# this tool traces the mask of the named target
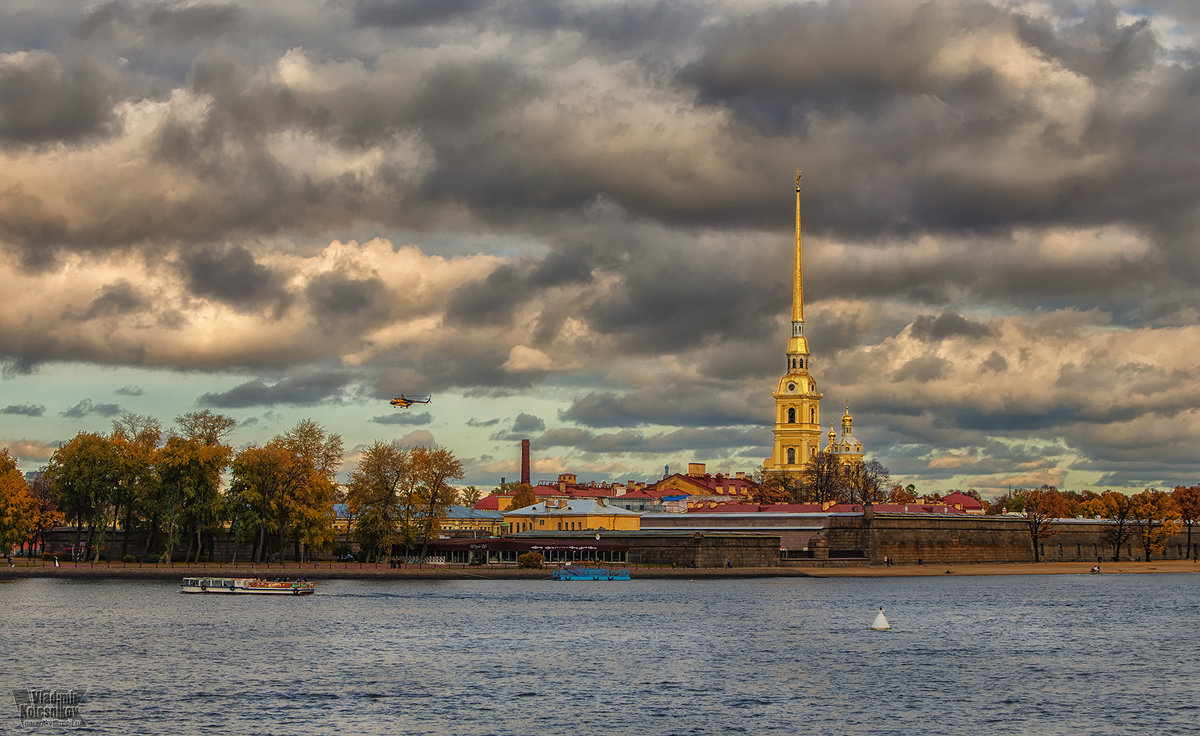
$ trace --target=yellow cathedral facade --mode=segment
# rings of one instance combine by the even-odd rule
[[[785,371],[772,395],[775,406],[774,436],[772,454],[764,462],[765,472],[801,473],[814,455],[821,451],[820,402],[822,396],[810,371],[810,354],[807,339],[804,334],[804,317],[800,193],[801,174],[796,171],[795,234],[791,332],[785,356]],[[842,462],[862,461],[862,445],[852,436],[852,420],[847,406],[842,422],[843,438],[837,438],[831,427],[827,451],[837,455]]]

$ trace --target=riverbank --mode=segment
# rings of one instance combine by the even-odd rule
[[[0,567],[0,580],[38,577],[77,578],[150,579],[177,580],[185,576],[332,579],[546,579],[551,573],[546,569],[537,570],[472,566],[419,565],[391,568],[384,564],[324,562],[299,564],[237,565],[215,563],[162,565],[134,563],[62,563],[57,567],[52,563],[39,560],[15,560],[15,567]],[[630,567],[631,577],[653,579],[742,578],[749,577],[815,577],[820,578],[941,576],[950,575],[1030,575],[1089,574],[1094,562],[1043,562],[994,564],[863,566],[830,568],[800,567],[708,568]],[[1200,565],[1194,561],[1163,560],[1146,562],[1105,562],[1100,564],[1101,574],[1199,573]]]

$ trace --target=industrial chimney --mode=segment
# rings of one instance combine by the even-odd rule
[[[529,486],[531,481],[530,466],[530,440],[524,438],[521,442],[521,450],[522,454],[521,465],[521,483]]]

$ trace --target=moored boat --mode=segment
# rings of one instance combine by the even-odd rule
[[[621,568],[587,567],[576,565],[567,565],[554,571],[553,580],[631,580],[629,570]]]
[[[315,584],[302,579],[288,580],[277,579],[271,580],[256,578],[184,577],[182,583],[181,592],[186,593],[260,594],[287,595],[312,595],[315,591]]]

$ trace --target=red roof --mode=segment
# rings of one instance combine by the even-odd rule
[[[490,495],[482,498],[473,505],[473,508],[479,510],[485,510],[498,511],[498,495]]]
[[[954,492],[946,496],[942,499],[942,503],[952,506],[961,505],[964,510],[983,510],[984,506],[975,498],[959,492]]]

